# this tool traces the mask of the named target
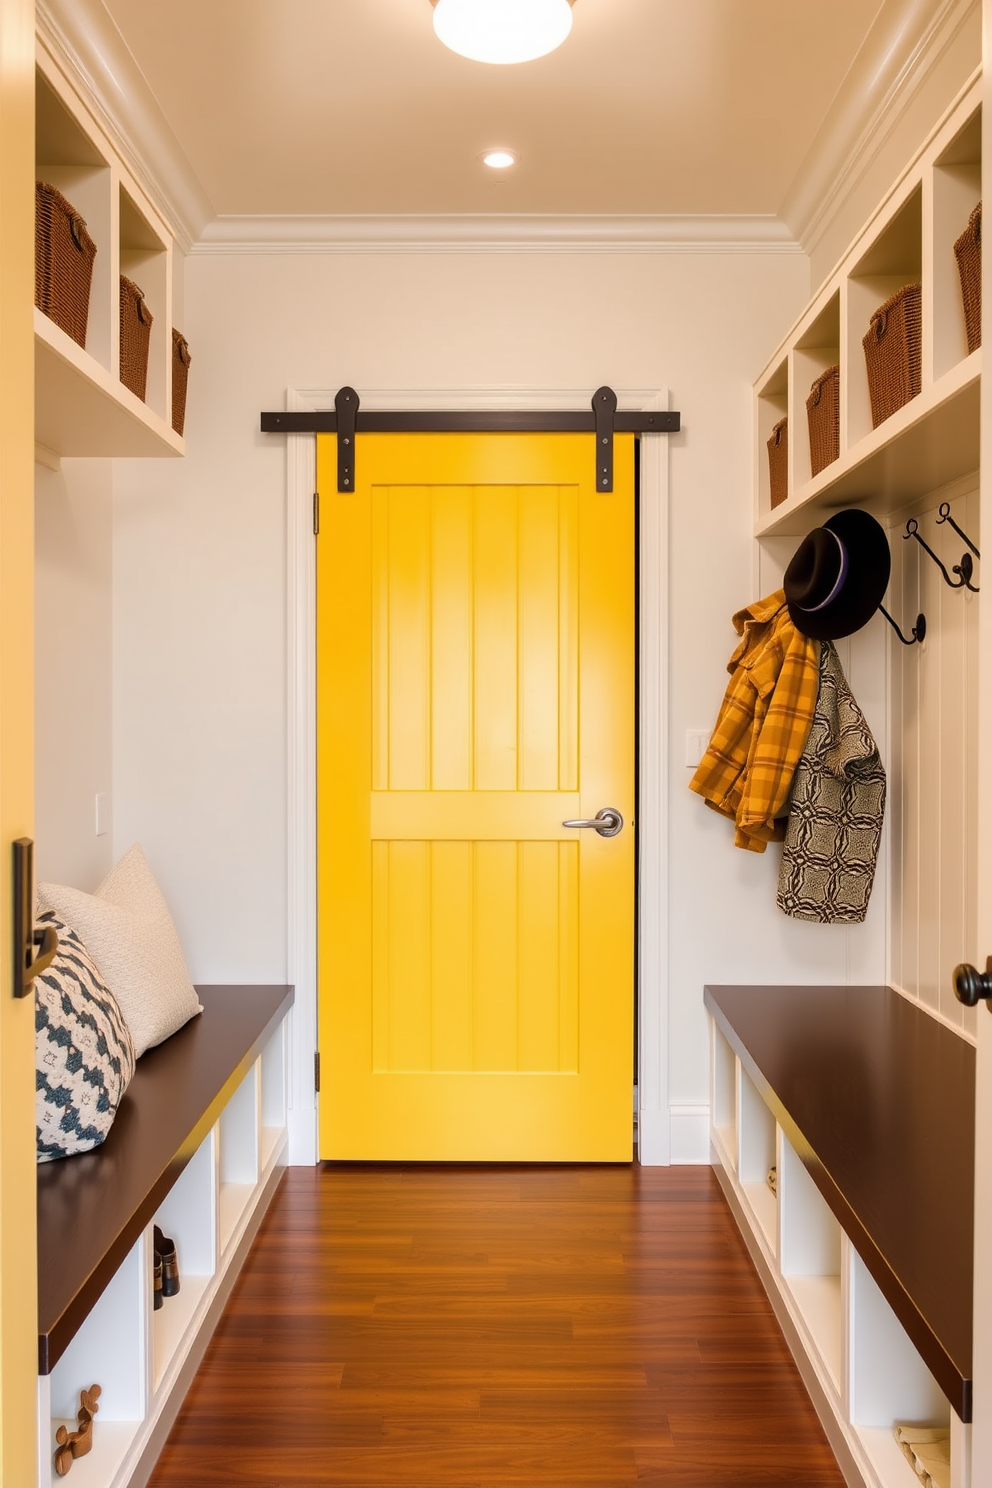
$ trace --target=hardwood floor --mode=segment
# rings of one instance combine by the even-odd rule
[[[328,1166],[288,1171],[151,1480],[151,1488],[313,1488],[317,1485],[432,1485],[436,1488],[646,1484],[677,1488],[844,1488],[840,1475],[715,1179],[708,1168],[456,1168]]]

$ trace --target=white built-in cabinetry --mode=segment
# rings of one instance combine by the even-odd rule
[[[149,1475],[284,1166],[287,1141],[287,1033],[283,1016],[143,1229],[49,1374],[39,1376],[38,1425],[39,1485],[61,1483],[54,1469],[55,1434],[60,1423],[74,1429],[80,1391],[98,1382],[102,1388],[91,1453],[72,1462],[72,1488],[137,1488]],[[175,1239],[181,1278],[180,1292],[153,1310],[153,1226]]]
[[[124,163],[105,131],[42,41],[38,43],[36,83],[36,177],[57,187],[81,214],[96,245],[86,344],[83,348],[35,307],[36,440],[43,455],[112,457],[182,455],[183,439],[172,430],[173,234]],[[153,316],[146,399],[140,399],[119,380],[119,278],[122,273],[140,286]]]
[[[713,1117],[711,1140],[715,1168],[849,1485],[853,1488],[919,1488],[919,1481],[894,1439],[893,1426],[898,1421],[949,1427],[951,1436],[951,1488],[969,1488],[970,1427],[963,1424],[929,1370],[739,1058],[711,1018]],[[912,1194],[906,1194],[906,1224],[914,1222]],[[776,1191],[768,1183],[768,1172],[775,1167]]]
[[[953,246],[982,195],[980,83],[968,87],[872,218],[769,361],[755,384],[755,518],[757,535],[801,534],[817,524],[817,510],[859,504],[881,518],[979,468],[979,389],[982,349],[968,354],[962,298]],[[922,386],[920,394],[873,430],[862,340],[874,311],[896,290],[913,281],[922,284]],[[840,458],[812,478],[805,402],[814,379],[835,363],[840,365]],[[766,443],[776,422],[789,415],[789,499],[772,510]]]

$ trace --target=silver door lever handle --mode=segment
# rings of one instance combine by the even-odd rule
[[[623,818],[620,812],[614,808],[602,808],[593,819],[572,819],[563,821],[562,826],[567,828],[584,829],[593,829],[600,835],[604,837],[615,837],[623,828]]]

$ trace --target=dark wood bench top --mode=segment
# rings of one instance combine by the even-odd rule
[[[199,986],[204,1013],[141,1058],[106,1141],[94,1151],[38,1166],[39,1373],[49,1373],[196,1150],[295,998],[292,986]]]
[[[974,1170],[975,1054],[974,1046],[888,987],[709,986],[704,1002],[961,1420],[971,1420]]]

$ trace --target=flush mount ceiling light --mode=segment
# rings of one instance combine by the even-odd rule
[[[500,148],[486,151],[481,158],[485,165],[496,171],[503,171],[517,164],[517,156],[511,151]]]
[[[572,28],[572,0],[431,0],[434,10],[434,29],[439,39],[453,51],[470,59],[493,64],[512,64],[532,60],[550,53],[563,43]]]

